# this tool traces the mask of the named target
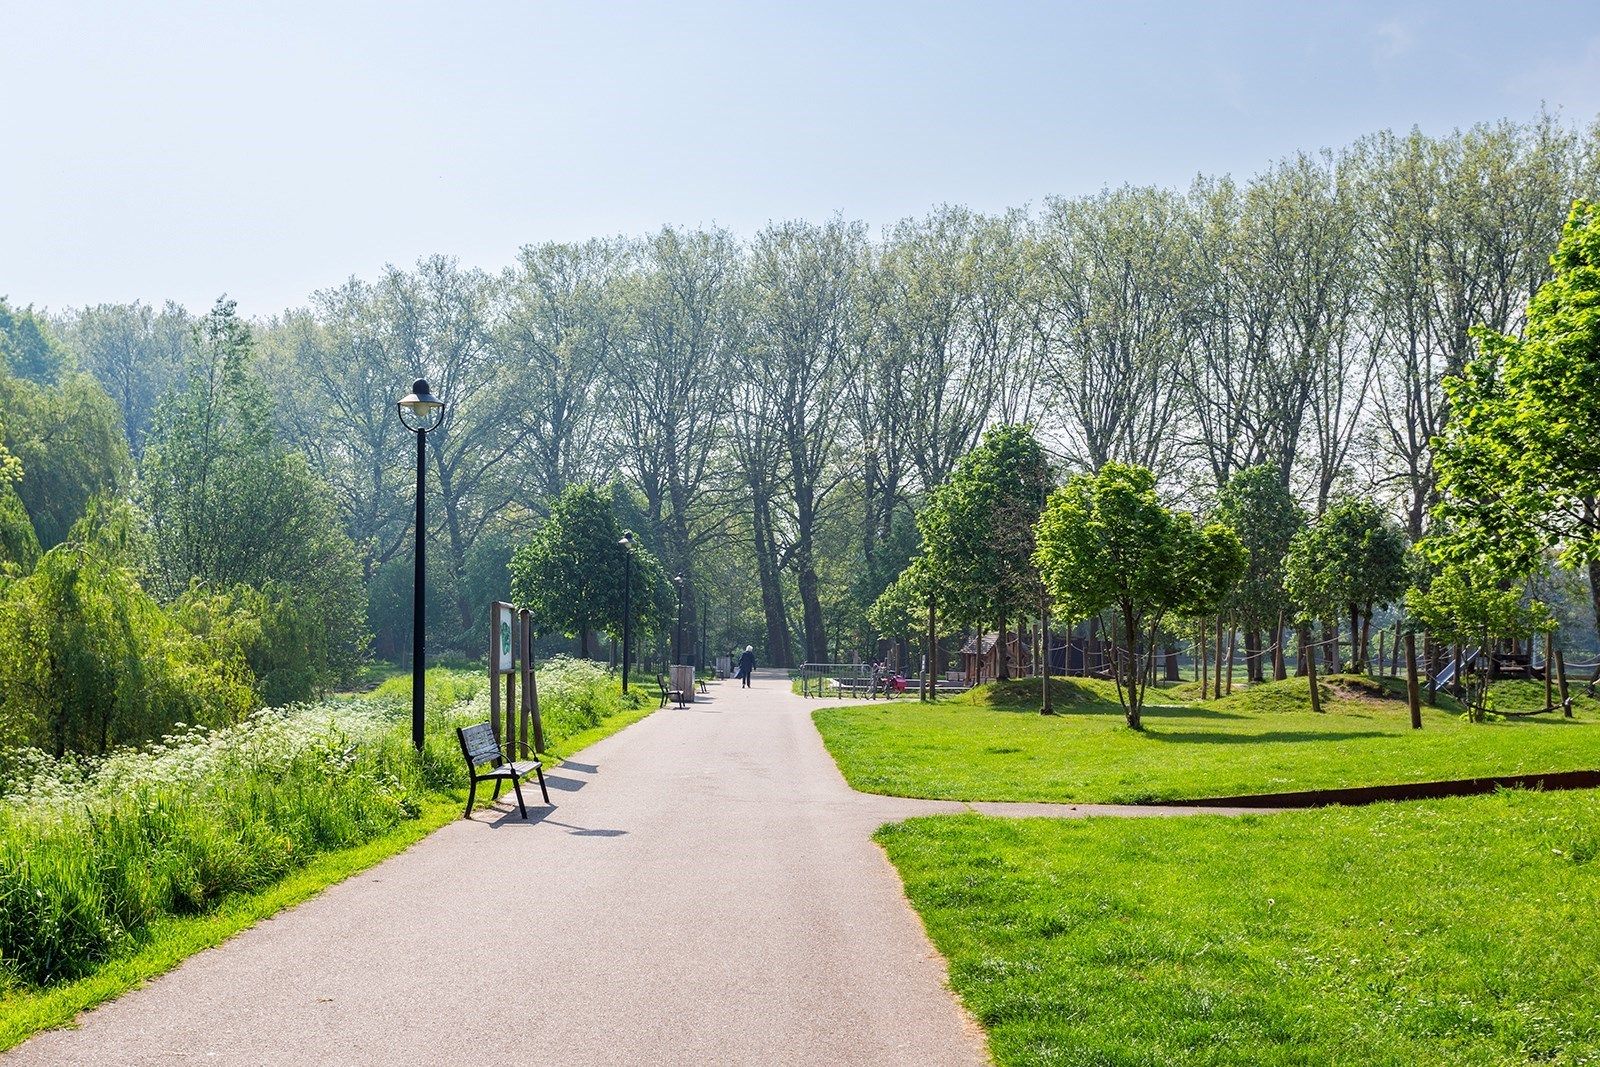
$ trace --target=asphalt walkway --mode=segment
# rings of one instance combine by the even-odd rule
[[[530,823],[504,802],[448,826],[401,854],[179,966],[173,972],[82,1017],[79,1029],[42,1034],[2,1058],[7,1066],[68,1063],[439,1064],[514,1058],[584,1064],[976,1064],[986,1062],[982,1033],[946,990],[944,965],[903,896],[897,874],[870,838],[876,826],[916,814],[973,809],[998,814],[1181,814],[1186,809],[933,802],[863,795],[846,786],[809,720],[816,703],[792,695],[776,673],[743,690],[727,682],[686,710],[667,709],[584,751],[548,776],[555,808],[530,808]]]

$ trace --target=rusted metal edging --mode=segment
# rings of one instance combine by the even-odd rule
[[[1355,806],[1387,801],[1431,799],[1488,794],[1503,788],[1555,791],[1594,788],[1600,788],[1600,770],[1569,771],[1358,787],[1160,801],[1155,806],[1180,806],[1246,808],[1313,808],[1335,805]]]

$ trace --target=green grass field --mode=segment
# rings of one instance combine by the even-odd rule
[[[1600,1062],[1600,989],[1594,979],[1600,936],[1600,794],[1580,792],[1527,793],[1232,818],[1009,820],[969,815],[926,818],[884,827],[878,833],[935,945],[949,961],[952,985],[987,1032],[998,1064],[1149,1065],[1576,1065]]]
[[[1212,702],[1162,705],[1163,691],[1152,690],[1143,732],[1127,729],[1110,683],[1057,679],[1056,717],[1038,715],[1038,681],[984,686],[961,698],[930,705],[901,701],[819,709],[813,716],[828,748],[852,787],[867,792],[938,799],[1128,803],[1600,767],[1600,705],[1582,698],[1571,721],[1556,715],[1476,724],[1464,722],[1455,703],[1443,696],[1437,708],[1424,708],[1424,728],[1414,732],[1398,684],[1337,677],[1324,680],[1324,714],[1310,712],[1308,683],[1302,678],[1258,685]],[[1502,708],[1532,698],[1536,686],[1499,691]]]

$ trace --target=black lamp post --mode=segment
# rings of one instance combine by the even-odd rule
[[[675,620],[675,641],[674,662],[681,665],[683,661],[682,652],[682,629],[683,597],[685,582],[681,572],[672,579],[678,594],[677,610]]]
[[[426,436],[429,430],[437,428],[441,421],[444,403],[433,396],[426,380],[418,379],[412,383],[412,392],[397,402],[397,413],[402,424],[416,435],[417,476],[415,506],[414,607],[412,713],[412,737],[414,745],[419,751],[424,747],[425,641],[425,492]]]
[[[631,532],[625,532],[618,543],[624,550],[624,586],[622,652],[622,693],[628,693],[631,638],[631,567],[634,544]]]

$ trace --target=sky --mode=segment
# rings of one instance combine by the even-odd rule
[[[949,202],[991,212],[1128,183],[1185,186],[1197,173],[1248,175],[1297,150],[1340,146],[1382,128],[1440,133],[1495,118],[1533,119],[1544,106],[1583,126],[1600,116],[1600,26],[1591,3],[1439,4],[892,2],[439,3],[0,1],[0,98],[8,150],[0,154],[0,296],[52,310],[104,302],[172,300],[202,310],[225,292],[252,316],[303,304],[312,291],[440,252],[497,271],[526,243],[648,232],[663,225],[721,224],[746,237],[772,221],[842,215],[880,226]]]

